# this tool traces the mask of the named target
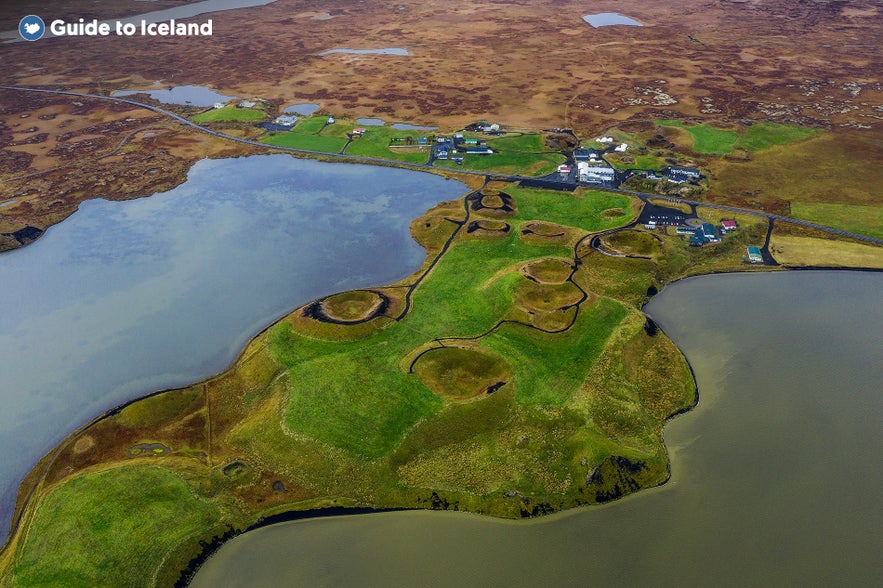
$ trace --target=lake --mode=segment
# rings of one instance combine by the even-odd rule
[[[19,482],[43,455],[77,427],[116,405],[157,390],[189,384],[226,368],[249,339],[274,320],[303,303],[336,291],[392,283],[418,269],[426,255],[409,234],[410,222],[439,201],[455,198],[469,191],[463,184],[425,173],[383,167],[298,160],[286,155],[270,155],[200,161],[191,169],[186,182],[168,192],[126,202],[87,200],[72,217],[48,229],[40,240],[24,248],[0,254],[0,403],[0,525],[7,531]]]
[[[460,513],[415,511],[306,520],[265,527],[232,540],[204,565],[190,585],[197,588],[220,585],[257,587],[282,585],[335,586],[537,586],[636,585],[659,586],[880,585],[883,469],[880,464],[883,364],[883,273],[817,271],[718,275],[687,279],[667,287],[645,309],[683,350],[695,370],[700,392],[699,407],[669,423],[664,432],[672,459],[672,480],[663,487],[646,490],[609,505],[576,510],[533,521],[503,521]]]
[[[607,26],[625,25],[628,26],[645,26],[638,21],[620,14],[606,12],[608,13],[602,13],[587,15],[583,16],[583,20],[588,23],[593,27],[597,28]]]
[[[139,94],[147,94],[153,99],[166,104],[189,105],[206,107],[219,103],[224,103],[233,98],[232,96],[226,96],[216,92],[205,86],[186,85],[173,87],[168,89],[152,90],[132,90],[116,91],[111,94],[117,97],[124,97]]]
[[[300,103],[289,106],[284,109],[284,113],[289,114],[297,114],[305,116],[309,116],[310,115],[320,108],[320,105],[315,103]]]

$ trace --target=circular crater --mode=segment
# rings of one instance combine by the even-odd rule
[[[562,259],[548,258],[527,263],[523,268],[524,274],[530,280],[543,284],[555,284],[564,282],[568,279],[572,271],[573,267],[570,262]]]
[[[514,300],[517,305],[529,312],[548,312],[566,309],[580,302],[583,298],[583,293],[572,282],[564,282],[556,284],[542,284],[525,279],[520,281],[514,290],[513,295]]]
[[[507,223],[502,221],[486,220],[477,220],[469,223],[467,227],[467,233],[475,236],[494,237],[504,236],[511,231],[511,226]]]
[[[364,323],[384,314],[389,306],[390,302],[389,298],[382,293],[374,290],[354,290],[329,296],[309,304],[304,310],[304,316],[323,322],[335,324],[350,325]]]
[[[483,348],[442,347],[431,349],[420,355],[413,365],[413,370],[428,387],[440,396],[453,400],[465,400],[493,393],[511,378],[511,367],[504,359]]]
[[[516,209],[514,198],[505,192],[489,191],[484,191],[475,195],[471,200],[471,209],[476,212],[487,215],[508,215],[514,213]]]

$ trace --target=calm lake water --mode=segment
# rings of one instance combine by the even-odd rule
[[[357,118],[356,120],[357,124],[368,126],[382,126],[385,124],[383,119],[377,118]]]
[[[645,26],[638,21],[620,14],[606,12],[608,13],[602,13],[587,15],[583,16],[583,20],[595,28],[607,26],[623,25],[630,26]]]
[[[320,105],[315,103],[300,103],[289,106],[284,109],[284,113],[289,114],[297,114],[307,116],[311,114],[320,108]]]
[[[158,90],[134,90],[116,91],[112,93],[113,96],[124,97],[139,94],[147,94],[152,98],[166,104],[176,104],[180,105],[189,104],[195,106],[211,106],[217,103],[223,103],[234,98],[230,96],[226,96],[216,92],[205,86],[187,85]]]
[[[283,154],[223,160],[204,160],[193,166],[186,183],[168,192],[128,202],[85,201],[77,212],[30,246],[0,255],[0,459],[0,522],[5,535],[19,482],[41,457],[73,429],[114,406],[159,389],[184,385],[225,369],[251,336],[286,312],[317,297],[352,288],[388,284],[418,269],[426,254],[410,237],[409,223],[440,200],[455,198],[468,191],[463,184],[424,173],[382,167],[297,160]]]
[[[529,522],[502,521],[458,513],[404,512],[300,521],[263,528],[230,541],[200,570],[191,586],[476,586],[845,586],[881,585],[883,469],[880,463],[883,366],[883,273],[825,271],[705,276],[669,285],[646,309],[684,351],[696,372],[701,398],[697,409],[672,421],[664,430],[672,458],[673,478],[668,484],[601,507],[588,508]]]

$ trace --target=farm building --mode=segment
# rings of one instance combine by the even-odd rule
[[[684,181],[692,179],[699,179],[701,175],[700,170],[692,168],[677,167],[673,166],[665,169],[663,173],[671,179],[675,181]]]
[[[333,124],[335,123],[335,119],[334,116],[329,116],[327,120],[327,124]]]
[[[252,108],[256,106],[256,102],[248,100],[243,100],[238,104],[238,108]]]
[[[293,126],[297,121],[299,117],[292,115],[281,115],[274,120],[274,123],[280,125],[287,127]]]
[[[613,168],[601,166],[590,166],[588,162],[584,161],[579,161],[578,164],[579,180],[582,182],[596,182],[613,181],[615,178],[615,172]]]
[[[494,153],[492,149],[485,147],[467,147],[465,150],[466,154],[490,155]]]
[[[448,149],[446,148],[437,148],[436,158],[440,160],[444,160],[448,159],[449,153]]]
[[[737,224],[735,220],[722,220],[721,222],[722,230],[726,232],[730,232],[736,230]]]
[[[747,250],[749,262],[753,264],[758,263],[763,263],[763,259],[760,248],[755,246],[748,246]]]
[[[361,136],[365,134],[366,130],[365,128],[360,127],[358,128],[354,128],[352,132],[352,135],[357,136]]]
[[[701,227],[702,235],[708,242],[717,242],[721,240],[714,226],[710,223],[702,223]]]

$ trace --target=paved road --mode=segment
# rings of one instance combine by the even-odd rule
[[[396,161],[373,157],[349,155],[344,153],[332,153],[286,147],[271,146],[252,140],[231,136],[200,125],[174,113],[156,106],[118,97],[73,92],[60,90],[7,86],[0,86],[4,90],[52,94],[122,103],[149,110],[164,115],[201,132],[227,140],[268,150],[289,152],[307,155],[320,156],[355,162],[400,167],[421,170],[439,170],[428,163],[422,164]],[[677,203],[684,203],[738,213],[749,214],[820,230],[877,244],[883,245],[883,240],[788,217],[753,210],[634,191],[618,189],[608,190],[637,197],[646,202],[649,197]],[[507,181],[518,181],[536,179],[532,177],[501,174],[490,174],[478,171],[457,169],[456,173],[474,175]]]

